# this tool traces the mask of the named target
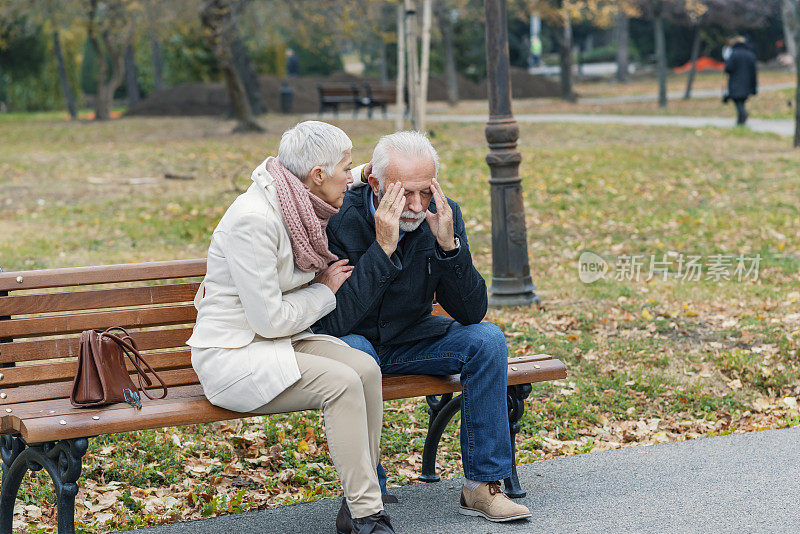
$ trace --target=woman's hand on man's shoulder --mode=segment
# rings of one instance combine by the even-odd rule
[[[317,274],[311,283],[320,283],[326,285],[335,294],[350,276],[355,267],[348,265],[349,259],[342,259],[331,264],[324,270]]]

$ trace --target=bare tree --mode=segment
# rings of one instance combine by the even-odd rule
[[[60,32],[58,28],[54,28],[52,31],[53,46],[57,61],[57,67],[60,83],[70,117],[74,121],[77,117],[77,108],[75,96],[70,86],[66,70],[64,57],[61,45]]]
[[[785,37],[788,41],[790,39],[794,42],[796,50],[800,50],[800,1],[796,0],[782,0],[782,13],[784,24],[788,31]],[[800,54],[796,54],[794,59],[795,63],[795,70],[797,77],[797,84],[795,98],[795,125],[794,148],[800,147]]]
[[[590,21],[598,27],[610,27],[613,23],[619,7],[619,0],[534,0],[530,2],[517,0],[513,9],[525,12],[538,14],[546,24],[553,28],[559,48],[559,56],[562,98],[569,101],[576,101],[576,96],[574,92],[572,73],[573,59],[573,24],[582,21]]]
[[[629,78],[629,66],[630,62],[629,53],[629,42],[630,38],[629,29],[629,17],[625,10],[624,6],[620,5],[618,9],[616,20],[616,32],[617,49],[616,58],[617,62],[616,79],[620,82],[626,82]]]
[[[96,97],[95,102],[95,120],[109,120],[114,93],[122,82],[125,74],[125,49],[132,43],[135,25],[134,19],[137,3],[125,0],[89,0],[87,24],[87,37],[97,58],[98,68]]]
[[[139,88],[137,79],[138,75],[134,52],[134,48],[132,44],[130,44],[126,47],[125,54],[125,74],[126,90],[128,103],[128,107],[133,107],[141,101],[141,94]]]
[[[453,40],[453,32],[451,14],[452,10],[445,0],[436,0],[433,7],[442,40],[445,63],[445,78],[447,86],[447,93],[448,103],[452,106],[456,105],[459,100],[458,87],[458,81]]]
[[[251,108],[243,82],[235,65],[232,51],[233,29],[232,11],[234,0],[207,0],[201,12],[201,22],[224,77],[229,97],[232,105],[234,116],[238,122],[233,132],[260,132],[265,130],[256,121]]]
[[[664,24],[668,9],[678,2],[682,2],[684,0],[639,0],[636,3],[643,17],[653,22],[653,34],[655,46],[656,63],[658,82],[658,100],[659,106],[663,108],[667,106],[667,73],[666,40],[664,30]]]
[[[260,115],[267,112],[267,107],[263,99],[259,85],[256,71],[251,60],[250,53],[238,29],[238,22],[239,18],[249,3],[249,0],[240,0],[234,6],[230,23],[231,51],[235,66],[243,83],[251,109],[254,115]]]

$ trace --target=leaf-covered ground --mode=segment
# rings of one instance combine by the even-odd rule
[[[492,310],[488,317],[505,328],[512,355],[545,352],[561,358],[569,369],[569,379],[534,386],[517,444],[521,461],[799,424],[800,263],[799,152],[790,150],[787,138],[736,131],[584,125],[520,125],[530,264],[545,308]],[[280,133],[297,119],[268,117],[268,135],[229,135],[232,123],[210,119],[125,119],[102,124],[61,122],[53,115],[0,116],[0,267],[7,270],[203,257],[211,231],[227,206],[248,183],[251,169],[276,148]],[[103,437],[92,440],[78,497],[77,522],[82,532],[101,532],[272,506],[335,495],[341,491],[327,453],[320,413],[304,413]],[[488,280],[491,274],[489,193],[482,124],[435,124],[434,141],[441,155],[441,181],[447,193],[462,205],[477,267]],[[392,484],[412,483],[419,472],[427,419],[425,402],[419,399],[386,403],[382,456]],[[55,531],[53,496],[47,479],[40,475],[28,478],[14,516],[18,532]],[[377,137],[393,128],[388,121],[354,122],[338,122],[354,138],[356,162],[367,158]],[[710,276],[714,257],[760,257],[757,274],[739,282],[732,262],[725,276]],[[446,434],[439,455],[439,472],[447,476],[461,474],[457,423]],[[578,258],[585,250],[600,255],[609,265],[605,278],[587,285],[578,278]],[[702,274],[698,280],[686,276],[683,260],[699,255]],[[624,269],[626,259],[638,258],[643,266],[639,278]],[[191,180],[165,180],[164,173],[195,177]]]

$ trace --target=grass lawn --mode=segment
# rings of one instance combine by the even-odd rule
[[[520,124],[520,143],[531,268],[545,308],[492,310],[488,317],[505,328],[512,355],[547,352],[564,360],[570,373],[567,380],[534,386],[517,444],[521,462],[614,448],[797,425],[800,376],[797,351],[800,340],[800,224],[798,167],[800,156],[787,139],[741,130],[654,128],[607,125]],[[64,123],[52,115],[19,115],[0,118],[0,267],[9,270],[204,257],[210,234],[229,203],[248,185],[251,169],[275,150],[281,132],[297,118],[268,117],[266,135],[229,135],[232,123],[213,119],[125,119],[104,123]],[[327,455],[320,413],[305,413],[95,438],[86,457],[76,517],[82,532],[100,532],[265,507],[336,495],[340,487]],[[434,142],[441,156],[441,181],[446,192],[462,205],[476,266],[488,280],[491,273],[489,189],[483,124],[436,124]],[[419,471],[427,420],[424,400],[386,403],[382,456],[392,484],[411,483]],[[46,477],[29,477],[15,516],[19,532],[55,531],[52,492]],[[366,160],[377,137],[392,130],[389,121],[338,121],[354,139],[356,161]],[[721,271],[731,279],[712,277],[714,255],[760,257],[757,275],[737,281],[736,262]],[[439,472],[447,476],[460,475],[458,428],[453,424],[439,451]],[[577,262],[583,250],[602,255],[610,268],[605,278],[587,285],[579,280]],[[697,280],[675,275],[691,256],[699,256],[703,274]],[[622,267],[635,257],[644,265],[638,279]],[[164,173],[194,176],[194,180],[165,180]],[[649,265],[659,267],[650,278]]]

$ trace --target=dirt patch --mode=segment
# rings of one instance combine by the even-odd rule
[[[230,102],[223,82],[191,82],[154,92],[126,113],[131,116],[183,116],[228,115],[230,111]],[[325,77],[308,76],[286,79],[287,83],[294,91],[294,113],[313,113],[319,110],[318,83],[349,82],[360,86],[364,83],[379,84],[379,79],[359,77],[344,73],[336,73]],[[519,98],[554,97],[559,95],[559,86],[542,76],[532,75],[521,69],[511,69],[512,97]],[[260,76],[259,82],[262,95],[270,112],[277,112],[280,108],[280,89],[284,79],[273,76]],[[487,82],[475,83],[459,75],[459,95],[462,100],[485,100],[487,96]],[[443,101],[447,99],[446,81],[444,75],[433,75],[429,82],[429,101]]]

